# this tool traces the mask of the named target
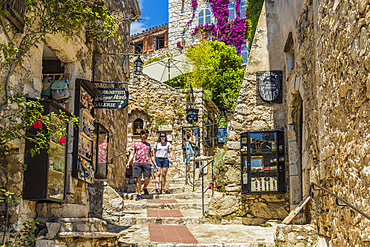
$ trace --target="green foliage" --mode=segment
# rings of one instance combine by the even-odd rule
[[[103,1],[99,0],[95,1],[75,0],[25,0],[25,15],[24,19],[25,23],[24,34],[21,36],[15,32],[15,29],[11,26],[12,33],[6,36],[11,39],[6,44],[0,44],[0,58],[4,58],[10,65],[16,58],[19,63],[22,57],[33,47],[37,48],[40,43],[45,40],[46,34],[55,34],[62,33],[67,41],[75,36],[78,31],[86,31],[89,38],[95,41],[99,42],[108,37],[112,37],[119,38],[116,32],[120,16],[110,13]],[[8,15],[7,11],[0,7],[0,13],[3,17]]]
[[[218,174],[219,174],[220,169],[221,170],[225,163],[224,161],[224,157],[226,152],[224,149],[221,149],[217,148],[214,157],[214,163],[215,173]]]
[[[166,118],[163,113],[156,115],[155,120],[155,127],[158,131],[159,127],[159,126],[168,124],[168,122]]]
[[[26,246],[33,247],[35,240],[34,233],[37,227],[38,222],[31,221],[29,220],[25,221],[22,225],[22,229],[18,232],[13,229],[8,230],[8,224],[9,210],[13,207],[18,207],[20,199],[11,192],[4,189],[0,189],[2,196],[0,196],[0,203],[4,203],[6,206],[6,214],[4,228],[2,240],[0,247],[7,247]]]
[[[71,118],[63,112],[56,114],[52,112],[44,115],[44,109],[39,100],[28,100],[23,96],[17,93],[17,95],[9,97],[9,101],[14,107],[11,112],[7,113],[7,112],[0,116],[0,148],[3,150],[8,150],[10,142],[19,139],[27,139],[36,145],[30,150],[30,154],[33,156],[39,153],[41,149],[48,149],[51,138],[56,141],[67,137],[66,123],[70,122],[77,126],[78,126],[78,118],[74,117]],[[42,125],[36,135],[32,135],[27,131],[34,127],[32,125],[39,122]]]
[[[237,93],[243,78],[244,70],[241,66],[243,62],[242,58],[238,56],[234,48],[222,42],[203,40],[200,44],[189,48],[186,54],[193,62],[194,68],[192,73],[189,73],[182,79],[186,86],[201,87],[208,91],[207,94],[212,94],[212,99],[219,109],[230,109],[230,105],[232,105],[232,101]],[[232,93],[232,98],[229,100],[227,93]]]
[[[168,54],[163,55],[159,57],[153,57],[148,59],[144,64],[147,65],[154,62],[159,61],[163,59],[168,57],[172,57],[174,55],[172,54],[166,53]]]
[[[264,2],[264,0],[247,0],[247,12],[248,14],[247,19],[247,23],[249,28],[248,37],[249,50],[251,50],[252,43],[254,38],[259,19],[260,15]]]

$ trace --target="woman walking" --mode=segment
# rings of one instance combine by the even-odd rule
[[[154,146],[154,150],[156,165],[156,177],[155,181],[156,187],[156,192],[159,193],[165,194],[164,190],[166,182],[166,177],[169,166],[169,163],[173,164],[173,158],[172,154],[171,145],[167,140],[165,132],[160,132],[159,137],[157,141]],[[159,192],[159,183],[161,183],[161,189]],[[161,176],[162,178],[160,182],[160,180]],[[170,157],[170,162],[169,160]]]
[[[195,153],[192,145],[196,145],[196,139],[194,135],[193,136],[192,128],[191,130],[190,128],[186,130],[186,138],[183,139],[186,148],[185,163],[187,166],[187,171],[190,172],[190,159],[192,156],[193,158]]]

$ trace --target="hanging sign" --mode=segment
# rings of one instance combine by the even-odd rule
[[[122,88],[97,88],[103,96],[99,96],[95,97],[94,102],[94,106],[95,108],[116,109],[122,109],[128,106],[129,94],[129,93],[126,89]]]

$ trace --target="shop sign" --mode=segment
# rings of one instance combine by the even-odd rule
[[[129,94],[129,93],[126,89],[122,88],[98,88],[98,89],[102,95],[103,96],[99,96],[95,97],[94,102],[94,106],[95,108],[116,109],[122,109],[128,106]]]

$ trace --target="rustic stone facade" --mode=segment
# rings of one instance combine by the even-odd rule
[[[198,6],[194,12],[191,3],[193,2],[190,0],[181,1],[183,0],[169,0],[169,49],[171,53],[179,53],[180,51],[177,46],[177,42],[181,42],[184,40],[187,45],[196,44],[197,42],[197,38],[191,35],[194,29],[198,24],[197,19],[199,11],[208,6],[208,2],[205,0],[198,0]],[[193,21],[189,24],[187,23],[191,20]],[[193,19],[193,13],[196,14]],[[213,22],[215,21],[212,15]]]
[[[262,11],[251,51],[238,101],[228,147],[227,160],[237,160],[238,155],[239,141],[233,141],[241,132],[260,130],[281,130],[285,131],[286,165],[288,191],[284,196],[290,203],[285,203],[285,208],[292,210],[301,200],[309,195],[311,182],[315,182],[348,201],[369,215],[370,209],[367,203],[370,195],[367,190],[369,178],[368,155],[368,126],[367,122],[368,96],[367,89],[368,79],[368,28],[370,7],[368,1],[302,1],[266,1]],[[310,203],[304,210],[304,216],[297,221],[316,224],[323,246],[327,246],[323,236],[327,239],[328,246],[369,246],[369,232],[368,221],[362,216],[348,209],[336,206],[334,197],[322,192],[315,192],[313,209]],[[258,96],[256,80],[256,71],[281,70],[285,72],[282,87],[283,103],[263,103]],[[242,198],[254,197],[249,195]],[[271,201],[271,194],[267,200]],[[282,219],[284,215],[276,217]],[[286,246],[279,242],[279,246]]]
[[[150,130],[148,142],[154,145],[158,138],[160,129],[165,125],[170,127],[166,129],[167,136],[171,136],[172,141],[169,141],[172,146],[173,156],[175,160],[173,166],[170,166],[168,173],[168,178],[180,178],[185,176],[186,171],[184,161],[185,155],[185,151],[182,146],[182,128],[192,126],[186,120],[186,111],[192,100],[191,91],[187,89],[175,89],[165,84],[152,79],[145,75],[137,76],[132,74],[132,82],[129,86],[130,97],[129,104],[129,112],[127,130],[127,150],[130,150],[133,143],[140,140],[140,136],[135,132],[134,125],[135,120],[141,119],[144,125],[139,127]],[[198,122],[194,123],[194,126],[200,126],[200,139],[202,134],[203,117],[209,117],[213,118],[217,109],[212,102],[205,103],[203,89],[199,88],[195,88],[193,92],[194,98],[194,103],[197,109],[199,109]],[[205,156],[213,155],[211,149],[201,144],[200,155]]]
[[[120,25],[119,32],[123,45],[119,49],[114,40],[108,39],[109,46],[94,46],[86,37],[84,33],[80,32],[73,39],[66,42],[62,35],[47,35],[45,43],[36,48],[32,48],[28,55],[24,58],[22,67],[17,65],[10,78],[9,89],[10,94],[20,93],[33,98],[40,97],[41,90],[43,56],[46,47],[54,53],[56,57],[64,66],[64,76],[70,80],[69,88],[71,95],[74,96],[75,90],[81,90],[75,87],[75,82],[77,78],[88,80],[125,82],[129,81],[128,70],[128,62],[124,63],[121,56],[108,56],[107,53],[129,52],[129,38],[131,18],[137,18],[138,9],[133,10],[132,1],[122,1],[112,0],[108,3],[114,10],[122,12],[125,19]],[[84,218],[89,217],[90,204],[97,204],[102,203],[103,198],[91,196],[91,192],[94,188],[88,189],[89,185],[82,181],[72,177],[72,162],[73,152],[73,127],[69,128],[66,180],[66,203],[38,202],[21,199],[20,205],[11,214],[11,221],[13,227],[20,227],[23,221],[37,219],[45,223],[51,218]],[[22,197],[23,185],[23,174],[22,165],[24,157],[25,147],[24,140],[17,140],[12,143],[11,151],[5,153],[0,159],[1,166],[0,177],[0,187],[14,192],[17,197]],[[96,119],[110,131],[109,159],[126,152],[126,140],[127,110],[106,110],[96,109],[95,114]],[[125,156],[120,156],[109,165],[108,172],[107,186],[118,191],[123,189],[125,182]],[[73,97],[64,107],[69,111],[77,115],[74,111],[74,103],[76,99]],[[0,42],[4,43],[8,42],[5,30],[0,28]],[[4,87],[6,72],[5,68],[0,75],[0,85]],[[94,241],[94,245],[102,246],[100,240]],[[11,104],[5,111],[11,112],[13,107]],[[101,181],[95,179],[95,185],[99,185]],[[103,87],[111,87],[114,85],[99,85]],[[107,242],[114,243],[117,241],[113,240]],[[136,5],[138,7],[137,1],[133,1]],[[95,217],[100,215],[92,213]],[[4,18],[2,22],[8,22]],[[114,138],[118,135],[122,138]],[[128,56],[124,57],[128,61]]]

